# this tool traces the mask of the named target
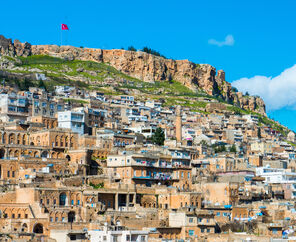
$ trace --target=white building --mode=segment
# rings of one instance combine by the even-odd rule
[[[84,112],[77,112],[69,111],[66,111],[62,112],[58,112],[58,127],[62,128],[66,128],[70,129],[74,132],[81,134],[85,133],[84,132],[84,128],[85,124],[84,121],[85,121],[85,117]]]
[[[265,178],[265,183],[270,184],[268,183],[275,184],[291,184],[292,196],[292,198],[296,198],[296,173],[294,172],[288,172],[287,170],[278,168],[273,168],[266,166],[268,167],[260,167],[256,168],[256,175]]]
[[[15,93],[12,93],[8,94],[0,94],[0,118],[4,123],[7,122],[11,122],[16,120],[25,121],[27,120],[28,114],[28,101],[26,97],[19,95]]]
[[[134,132],[135,133],[141,134],[145,136],[147,139],[147,137],[151,137],[154,133],[156,129],[156,127],[152,126],[145,127],[139,126],[135,126],[137,127],[133,127],[127,128],[130,130]]]
[[[119,229],[122,227],[117,225],[115,230],[104,228],[104,230],[93,230],[88,232],[88,234],[90,238],[90,242],[96,242],[100,241],[105,242],[132,242],[130,241],[137,242],[148,242],[148,231],[140,230],[129,230]]]

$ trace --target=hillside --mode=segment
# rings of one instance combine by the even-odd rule
[[[0,36],[0,77],[7,84],[26,91],[29,86],[36,86],[43,87],[52,92],[55,85],[69,85],[89,90],[95,90],[110,95],[119,95],[124,94],[133,95],[142,100],[149,99],[161,100],[164,106],[181,105],[193,111],[206,114],[214,111],[238,114],[255,114],[259,116],[261,125],[269,126],[286,136],[289,129],[266,117],[264,101],[259,97],[247,96],[235,90],[225,79],[224,71],[218,71],[217,75],[214,67],[205,64],[199,65],[185,60],[179,61],[171,60],[138,51],[87,49],[65,46],[32,46],[28,43],[21,43],[17,40],[13,41]],[[43,77],[40,81],[40,73]]]
[[[6,76],[10,73],[23,73],[41,72],[46,74],[51,82],[49,85],[56,83],[67,84],[72,81],[81,86],[95,89],[105,85],[115,87],[122,86],[121,80],[125,86],[134,89],[141,89],[141,91],[156,94],[165,94],[168,92],[174,94],[182,94],[206,95],[233,105],[242,109],[247,110],[265,115],[265,105],[262,99],[258,97],[246,96],[232,88],[230,83],[225,80],[225,73],[221,70],[216,73],[216,69],[212,66],[207,64],[196,64],[187,60],[176,60],[168,59],[139,51],[113,50],[108,50],[72,47],[73,46],[37,45],[33,46],[28,43],[21,43],[17,40],[6,39],[4,36],[0,36],[0,54],[3,56],[16,57],[20,57],[9,62],[7,57],[1,65],[6,72],[1,75]],[[35,61],[42,56],[47,56],[56,57],[48,62]],[[27,63],[24,58],[29,58]],[[63,75],[61,79],[61,71]]]

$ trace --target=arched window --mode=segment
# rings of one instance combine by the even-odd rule
[[[27,143],[27,135],[25,134],[24,133],[22,141],[23,145],[26,145]]]
[[[17,144],[21,144],[21,135],[19,133],[17,136]]]
[[[7,134],[5,132],[3,135],[3,143],[6,144],[7,142]]]
[[[55,146],[59,146],[58,140],[59,142],[59,138],[58,134],[55,138]]]
[[[16,134],[13,133],[9,134],[9,144],[15,144],[15,135]]]
[[[66,192],[65,194],[64,192],[60,194],[59,201],[59,205],[61,206],[65,206],[67,203],[67,197]]]
[[[65,139],[63,135],[62,135],[60,139],[60,146],[62,146],[63,148],[64,144],[64,139]]]
[[[69,137],[67,135],[65,138],[65,147],[68,147],[69,139]]]

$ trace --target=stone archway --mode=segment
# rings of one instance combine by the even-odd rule
[[[47,151],[43,151],[41,154],[41,158],[48,158],[48,152]]]
[[[33,233],[39,234],[43,234],[43,225],[39,223],[35,224],[33,229]]]

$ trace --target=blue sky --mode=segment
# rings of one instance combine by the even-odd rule
[[[27,1],[15,0],[12,7],[11,2],[7,1],[1,2],[0,33],[6,37],[15,38],[35,44],[60,44],[60,23],[68,24],[70,31],[65,34],[63,44],[99,48],[116,48],[127,47],[132,45],[139,49],[146,45],[157,50],[166,56],[176,59],[187,59],[199,63],[208,63],[225,71],[227,81],[232,82],[243,91],[248,91],[252,94],[260,94],[267,102],[268,114],[296,131],[296,124],[293,119],[296,113],[296,69],[289,70],[296,62],[296,42],[295,19],[296,1],[290,0],[277,1],[273,0],[250,0],[246,1],[224,0],[198,1],[200,0],[182,1],[153,1],[105,1],[97,0],[73,1],[63,0],[40,1],[33,0]],[[286,101],[286,90],[291,97]],[[280,74],[288,69],[286,76]],[[284,82],[278,93],[276,89]],[[225,42],[226,35],[231,38]],[[275,100],[280,100],[278,105]]]

